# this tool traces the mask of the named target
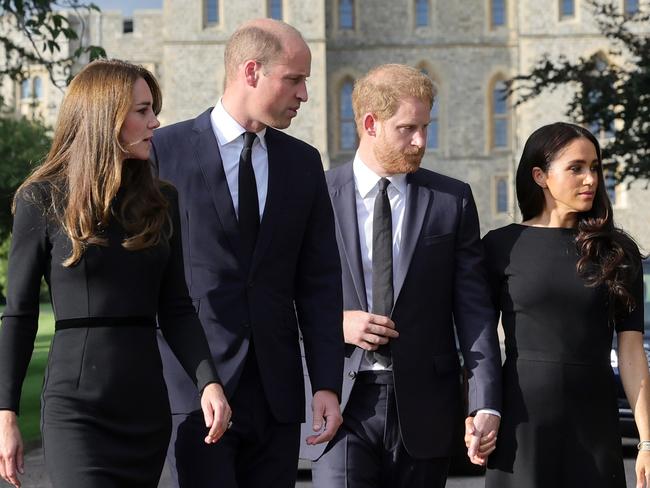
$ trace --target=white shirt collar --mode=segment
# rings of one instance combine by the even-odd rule
[[[211,120],[212,126],[220,146],[224,146],[238,139],[246,131],[226,110],[220,98],[211,113]],[[256,133],[262,146],[266,151],[266,144],[265,139],[266,127],[260,131]]]
[[[366,198],[371,191],[377,187],[377,183],[382,178],[373,171],[362,161],[357,150],[353,163],[353,171],[357,190],[358,190],[362,198]],[[391,182],[391,184],[401,195],[405,195],[406,189],[406,174],[395,174],[386,178]]]

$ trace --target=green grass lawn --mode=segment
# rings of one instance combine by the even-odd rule
[[[31,445],[40,439],[40,398],[49,349],[54,332],[55,323],[51,304],[41,304],[40,311],[39,327],[31,360],[23,386],[20,407],[19,423],[24,442]]]

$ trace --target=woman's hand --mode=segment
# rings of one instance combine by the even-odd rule
[[[465,433],[464,440],[467,448],[469,449],[473,438],[478,434],[480,437],[480,443],[476,454],[472,456],[468,455],[472,463],[483,466],[486,464],[487,458],[496,448],[496,438],[497,440],[496,430],[491,430],[486,434],[482,435],[478,433],[474,423],[474,417],[467,417],[465,421]]]
[[[18,478],[18,474],[24,474],[24,462],[23,441],[17,423],[15,412],[8,410],[2,410],[0,413],[0,476],[9,483],[18,488],[22,485]]]
[[[650,488],[650,451],[639,451],[637,457],[636,464],[635,468],[637,481],[636,488]]]
[[[232,412],[225,395],[222,386],[216,383],[211,383],[204,388],[201,397],[201,406],[203,413],[206,427],[210,428],[208,434],[205,438],[205,444],[212,444],[217,442],[229,427]]]

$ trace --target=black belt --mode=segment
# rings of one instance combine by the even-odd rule
[[[394,384],[393,374],[392,371],[379,370],[379,371],[368,370],[364,370],[357,373],[356,378],[356,383],[369,384],[373,384],[390,385]]]
[[[89,317],[69,319],[57,320],[55,324],[55,331],[73,328],[117,327],[145,327],[156,328],[157,325],[154,317],[144,316],[129,316],[125,317]]]

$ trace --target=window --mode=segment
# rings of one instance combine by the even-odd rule
[[[123,20],[123,34],[133,33],[134,27],[133,19],[128,18]]]
[[[279,20],[283,20],[283,9],[282,0],[269,0],[268,7],[269,17],[273,19]]]
[[[415,23],[416,27],[424,27],[429,25],[429,0],[415,0]]]
[[[354,0],[339,0],[339,29],[354,29]]]
[[[560,17],[561,19],[565,18],[574,17],[575,13],[575,4],[574,0],[559,0],[560,4]]]
[[[439,102],[437,96],[432,106],[430,114],[431,119],[427,131],[427,148],[431,149],[435,149],[439,148]]]
[[[31,97],[30,82],[30,80],[26,79],[21,82],[21,99],[26,99]]]
[[[506,84],[502,81],[497,81],[494,85],[491,95],[492,121],[492,148],[508,148],[508,114],[506,96]]]
[[[357,136],[353,110],[352,105],[352,101],[353,81],[347,80],[341,85],[339,97],[339,145],[341,150],[354,150],[357,144]]]
[[[219,22],[219,9],[218,0],[204,0],[204,16],[206,25],[215,24]]]
[[[506,0],[490,0],[491,10],[491,23],[492,27],[506,26]]]
[[[629,15],[633,15],[639,12],[639,1],[637,0],[624,0],[624,14]]]
[[[507,177],[497,177],[496,184],[496,213],[508,213],[509,207],[508,188]]]
[[[36,77],[33,81],[33,94],[34,98],[38,99],[42,99],[43,98],[42,89],[42,81],[40,77]]]

